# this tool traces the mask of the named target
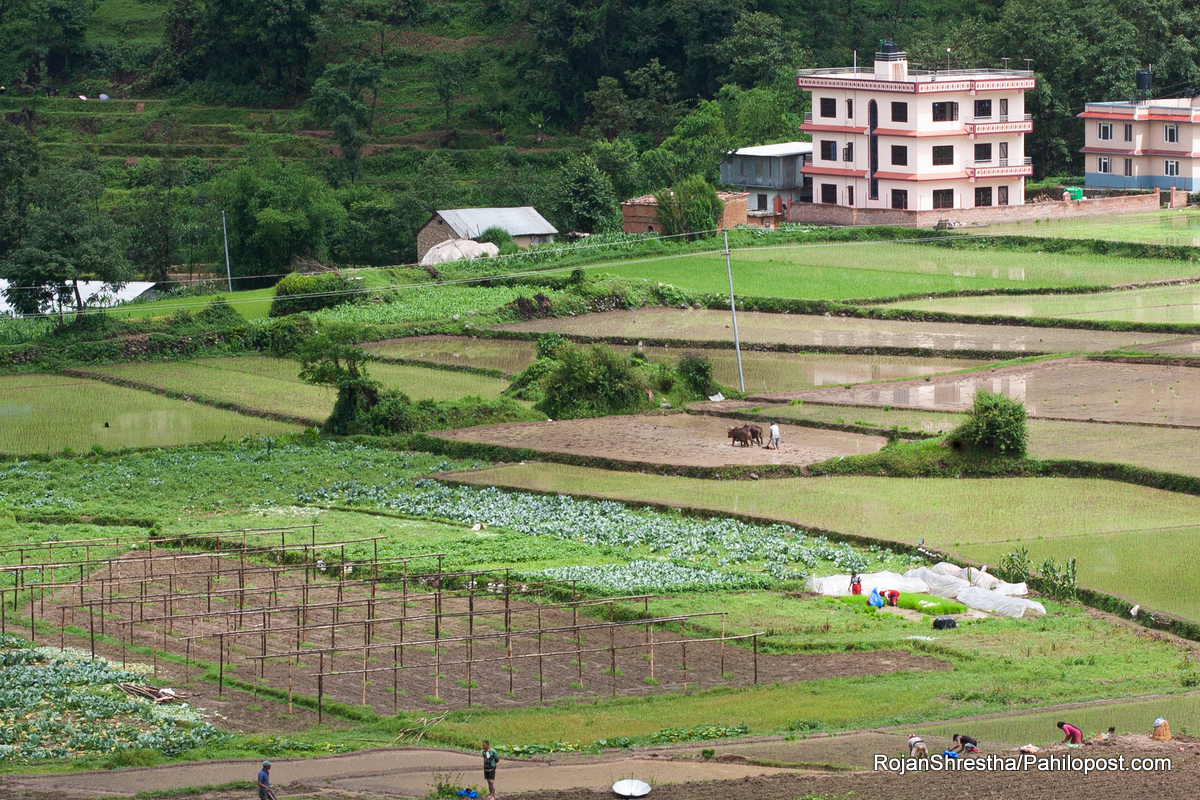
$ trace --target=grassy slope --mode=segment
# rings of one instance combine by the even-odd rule
[[[0,414],[4,415],[0,429],[0,452],[20,454],[56,452],[68,447],[81,452],[97,444],[107,449],[126,447],[166,447],[197,441],[238,438],[247,434],[276,435],[296,430],[294,425],[239,415],[232,412],[88,380],[40,375],[0,376]]]

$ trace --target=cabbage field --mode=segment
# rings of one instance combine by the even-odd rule
[[[560,568],[553,575],[578,580],[602,592],[625,586],[636,573],[641,592],[663,592],[761,587],[773,580],[800,580],[810,575],[873,569],[904,569],[920,560],[884,548],[858,549],[784,524],[755,525],[724,517],[705,519],[658,512],[634,510],[615,502],[451,486],[432,480],[418,480],[411,489],[398,482],[383,486],[346,481],[312,492],[298,492],[295,501],[305,504],[362,504],[418,517],[430,517],[471,525],[482,523],[523,533],[618,550],[629,554],[639,569],[628,563]],[[637,558],[647,553],[661,560],[645,561]]]
[[[91,660],[89,653],[69,649],[61,652],[56,648],[34,648],[14,636],[0,636],[0,762],[30,762],[92,754],[105,754],[125,748],[153,749],[169,757],[203,745],[219,743],[228,737],[204,721],[196,708],[186,705],[157,705],[150,701],[132,698],[116,687],[118,683],[139,681],[138,674],[100,659]]]

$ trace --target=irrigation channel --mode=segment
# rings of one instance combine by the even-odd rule
[[[444,552],[380,559],[377,537],[320,542],[315,524],[300,527],[217,531],[137,540],[101,539],[49,542],[0,549],[0,558],[18,561],[0,568],[11,575],[11,585],[0,588],[0,633],[19,626],[36,642],[39,629],[65,650],[68,638],[85,638],[95,659],[98,641],[108,659],[151,658],[155,672],[182,657],[184,682],[216,663],[219,694],[223,694],[227,676],[257,694],[260,684],[288,693],[289,714],[295,693],[316,697],[319,722],[327,700],[398,711],[402,697],[440,704],[507,704],[567,696],[630,693],[759,681],[758,633],[726,636],[724,611],[651,617],[650,595],[584,598],[573,581],[521,582],[508,569],[444,572]],[[355,561],[346,559],[347,548],[372,551],[372,557]],[[81,560],[53,559],[66,548],[86,556]],[[116,550],[115,556],[94,559],[91,552]],[[689,623],[699,635],[687,636]]]

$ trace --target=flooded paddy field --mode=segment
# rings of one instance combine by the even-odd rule
[[[1067,358],[980,371],[958,376],[936,376],[928,378],[857,386],[816,389],[751,397],[751,401],[789,401],[795,399],[845,405],[886,406],[948,412],[967,411],[981,387],[1023,402],[1030,416],[1137,423],[1200,426],[1200,369],[1166,365],[1098,362],[1080,358]]]
[[[1050,317],[1154,323],[1200,324],[1200,283],[1180,286],[1164,286],[1124,291],[1103,292],[1091,294],[1058,294],[1007,296],[1000,295],[899,301],[887,305],[892,308],[974,315],[994,315],[1028,317]]]
[[[780,352],[745,349],[742,354],[742,365],[747,388],[753,391],[783,391],[817,386],[903,378],[951,372],[989,363],[981,360],[952,358]],[[452,336],[424,336],[366,344],[363,348],[381,357],[430,361],[435,363],[498,369],[511,374],[526,368],[537,357],[533,341],[478,339]],[[703,353],[712,361],[716,380],[728,385],[738,386],[737,356],[731,348],[727,350],[708,348]],[[614,347],[618,352],[629,353],[639,349],[652,362],[674,362],[686,351],[681,348],[625,345]]]
[[[916,322],[750,312],[738,314],[740,340],[744,345],[769,344],[850,349],[865,348],[900,348],[939,351],[992,351],[1003,353],[1103,352],[1124,347],[1169,342],[1179,337],[1166,334],[944,323]],[[498,329],[541,333],[551,331],[577,336],[711,341],[734,341],[730,315],[725,311],[668,309],[658,307],[500,325]]]

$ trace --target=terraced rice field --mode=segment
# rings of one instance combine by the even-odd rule
[[[955,371],[989,363],[980,360],[927,357],[843,355],[837,354],[803,354],[747,350],[742,353],[743,371],[747,388],[753,391],[778,391],[816,386],[901,378]],[[536,357],[534,343],[524,341],[476,339],[450,336],[429,336],[385,341],[363,345],[370,353],[387,358],[423,360],[439,363],[481,367],[515,373],[529,365]],[[713,362],[715,379],[727,385],[738,386],[737,358],[732,350],[705,349],[704,354]],[[679,348],[616,346],[617,351],[629,353],[638,348],[652,361],[676,361],[683,352]]]
[[[49,375],[0,376],[0,452],[18,454],[57,452],[67,448],[82,452],[98,444],[105,449],[128,447],[163,447],[222,439],[236,439],[248,434],[278,435],[298,430],[300,426],[252,417],[141,391],[113,386],[97,381]]]
[[[896,308],[961,314],[1030,317],[1050,317],[1154,323],[1200,324],[1200,284],[1182,285],[1090,294],[1061,294],[1006,296],[988,296],[899,301],[888,305]]]
[[[1096,362],[1073,357],[968,373],[961,376],[936,376],[931,378],[845,387],[815,389],[761,396],[763,400],[779,401],[797,399],[835,404],[913,408],[936,411],[966,411],[980,387],[1021,401],[1031,416],[1072,419],[1200,426],[1200,369],[1167,365]]]
[[[1179,209],[1146,214],[1137,214],[1066,220],[1041,220],[1035,223],[1014,223],[988,226],[985,235],[1012,235],[1109,240],[1180,246],[1200,246],[1200,214],[1194,209]]]
[[[970,350],[1015,353],[1101,352],[1120,348],[1173,341],[1178,337],[1165,334],[897,321],[748,312],[738,314],[740,340],[744,345],[775,344],[830,348],[906,348],[947,352]],[[733,342],[730,315],[721,311],[654,308],[531,321],[497,326],[502,329],[540,333],[550,331],[589,337],[617,337],[634,341],[643,338]]]
[[[910,543],[922,538],[929,545],[988,563],[1019,547],[1027,547],[1036,564],[1049,555],[1059,561],[1077,556],[1080,583],[1102,590],[1124,594],[1148,607],[1200,619],[1200,599],[1180,588],[1194,584],[1188,560],[1177,557],[1200,544],[1194,515],[1200,511],[1200,498],[1095,479],[908,479],[859,477],[730,482],[623,473],[551,464],[527,463],[460,474],[458,481],[548,492],[581,493],[617,500],[656,502],[782,519],[804,525]]]
[[[176,391],[190,393],[267,412],[299,417],[316,422],[324,421],[332,409],[335,397],[333,390],[308,384],[298,379],[299,365],[293,360],[256,356],[204,359],[182,362],[113,364],[94,368],[94,372],[142,382]],[[472,394],[494,399],[507,386],[507,382],[479,375],[388,364],[371,364],[368,373],[389,388],[399,388],[415,399],[452,399]]]
[[[767,296],[821,299],[881,298],[960,290],[1106,285],[1187,277],[1197,274],[1197,266],[1189,262],[980,249],[972,250],[893,242],[866,242],[775,246],[733,250],[732,263],[735,291],[743,296]],[[636,260],[605,265],[605,271],[625,277],[669,284],[698,292],[728,293],[725,258],[722,252],[694,256]]]

